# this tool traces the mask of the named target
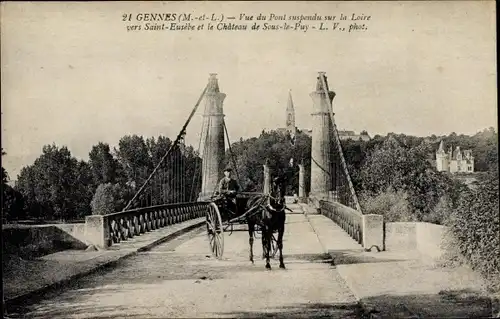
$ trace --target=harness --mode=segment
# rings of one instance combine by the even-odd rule
[[[276,209],[271,206],[270,201],[271,199],[276,200],[278,199],[276,198],[275,198],[268,194],[264,195],[263,195],[261,199],[257,201],[254,205],[243,214],[242,215],[232,219],[228,222],[231,223],[236,222],[241,220],[245,218],[249,218],[253,216],[258,212],[258,208],[271,211],[274,212],[282,212],[285,210],[292,212],[291,208],[290,210],[285,204],[282,209]]]

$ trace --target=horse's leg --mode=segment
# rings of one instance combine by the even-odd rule
[[[271,240],[272,232],[267,226],[264,232],[264,230],[263,229],[262,235],[264,248],[266,261],[266,269],[267,269],[271,270],[270,259]]]
[[[266,251],[265,238],[264,234],[266,233],[264,231],[261,227],[261,234],[262,238],[261,236],[262,248],[262,259],[265,259],[266,257]]]
[[[285,269],[286,268],[284,263],[283,260],[283,251],[282,253],[283,247],[283,239],[285,224],[283,223],[278,229],[278,233],[277,244],[279,251],[279,261],[280,263],[279,267],[283,269]]]
[[[253,222],[249,221],[248,220],[248,224],[249,240],[249,244],[250,248],[249,253],[249,259],[252,263],[252,264],[254,263],[253,254],[254,232],[254,228],[255,224]]]

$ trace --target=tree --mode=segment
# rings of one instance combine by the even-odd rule
[[[110,182],[105,184],[100,184],[97,188],[91,203],[92,209],[92,215],[105,215],[110,214],[115,212],[115,202],[113,185]]]
[[[99,142],[98,144],[93,146],[89,154],[89,163],[93,181],[94,185],[96,185],[116,182],[117,177],[118,173],[117,169],[118,167],[118,163],[111,153],[109,145],[106,143]]]
[[[2,189],[2,209],[3,217],[8,220],[19,219],[26,219],[25,203],[24,199],[21,193],[7,184],[3,184]]]
[[[78,162],[76,169],[76,183],[74,191],[72,195],[72,200],[75,204],[75,210],[74,217],[79,219],[91,214],[91,208],[90,204],[93,197],[95,186],[93,181],[92,170],[90,164],[82,160]]]
[[[149,155],[151,158],[152,165],[155,166],[159,163],[162,158],[167,152],[173,143],[168,137],[162,136],[160,135],[156,141],[154,137],[153,137],[146,140],[146,143]]]
[[[151,172],[153,164],[150,156],[149,155],[149,150],[143,137],[136,135],[126,136],[121,138],[118,145],[118,149],[114,149],[117,155],[118,161],[121,165],[127,182],[135,182],[136,185],[142,185],[148,176],[148,172]]]
[[[4,186],[8,183],[9,177],[7,172],[3,166],[2,167],[2,185]],[[6,153],[2,147],[1,151],[1,155],[2,157],[7,154]]]
[[[5,168],[2,165],[2,185],[7,185],[8,181],[9,181],[9,177],[7,172]],[[6,153],[2,147],[1,151],[1,155],[2,157],[7,154]]]
[[[453,181],[444,173],[437,172],[428,161],[429,146],[423,141],[417,146],[407,146],[401,143],[395,135],[391,135],[382,145],[377,147],[368,157],[361,170],[361,175],[363,190],[369,196],[375,197],[387,191],[397,192],[401,191],[406,193],[414,219],[420,221],[428,219],[428,216],[435,213],[434,208],[441,198],[446,195],[452,202],[456,201],[457,191],[461,186]],[[412,145],[417,141],[411,141],[408,145]]]
[[[36,159],[33,165],[23,168],[19,174],[18,183],[18,189],[26,199],[30,211],[34,216],[49,219],[58,219],[65,220],[74,218],[78,215],[77,210],[78,204],[85,200],[77,195],[82,193],[81,187],[85,187],[78,183],[78,161],[73,157],[68,149],[64,146],[60,148],[53,144],[44,146],[40,157]]]
[[[364,163],[366,159],[366,142],[359,140],[355,141],[350,139],[341,141],[344,156],[353,185],[356,192],[360,192],[362,189],[362,179],[360,173],[361,168]]]
[[[374,151],[368,156],[361,170],[362,187],[364,191],[374,194],[378,194],[385,191],[389,188],[392,188],[397,191],[403,188],[403,172],[408,160],[408,155],[406,151],[394,137],[390,137],[381,145],[376,147]]]
[[[457,208],[450,219],[449,225],[452,236],[455,241],[455,245],[473,268],[483,274],[486,278],[491,279],[490,283],[495,289],[500,289],[500,227],[499,204],[498,200],[499,196],[499,184],[498,171],[490,172],[488,178],[479,182],[477,189],[468,189],[463,195]]]
[[[258,138],[252,138],[238,141],[231,146],[242,189],[245,191],[262,191],[263,187],[263,166],[267,159],[270,169],[272,175],[287,172],[290,159],[294,158],[295,165],[303,161],[307,175],[310,163],[311,141],[310,137],[303,133],[299,132],[296,134],[294,146],[290,142],[290,136],[276,131],[266,132],[263,131]],[[290,179],[287,193],[292,194],[298,191],[298,166],[294,165],[293,170],[290,175]],[[232,160],[229,153],[226,158],[226,164],[232,165]],[[309,181],[308,176],[305,181]]]

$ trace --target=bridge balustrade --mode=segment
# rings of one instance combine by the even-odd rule
[[[182,203],[168,204],[135,209],[104,215],[92,215],[86,217],[85,236],[90,244],[105,248],[148,232],[174,224],[205,216],[206,211],[209,203],[205,202],[194,202],[190,203]]]
[[[329,218],[339,225],[340,227],[348,233],[350,237],[357,241],[361,246],[363,243],[363,214],[347,206],[341,204],[337,202],[332,202],[321,200],[319,202],[319,209],[321,214]]]

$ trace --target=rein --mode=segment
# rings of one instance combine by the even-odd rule
[[[274,212],[280,212],[283,210],[278,210],[273,208],[270,204],[270,199],[276,200],[278,199],[268,194],[264,194],[261,199],[257,200],[255,204],[249,209],[246,212],[246,213],[233,219],[229,220],[229,224],[240,220],[244,218],[248,218],[251,217],[258,212],[257,210],[259,207],[263,209],[267,209]],[[286,204],[283,209],[287,209],[291,211],[290,209],[286,207]]]

